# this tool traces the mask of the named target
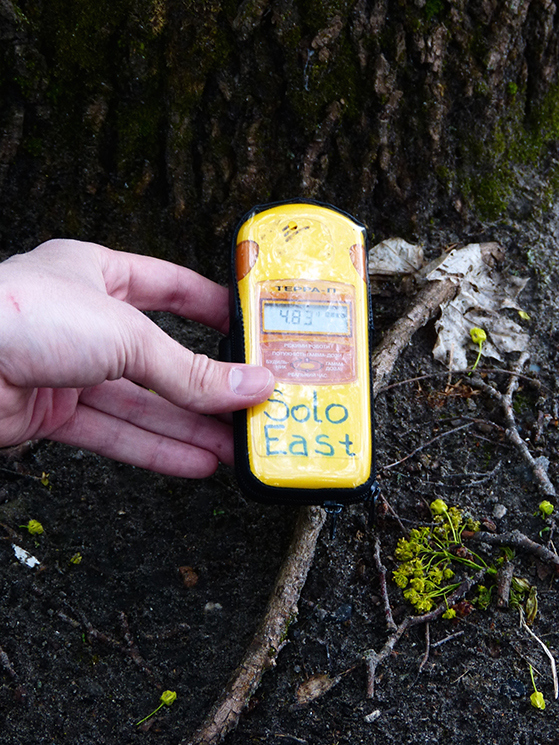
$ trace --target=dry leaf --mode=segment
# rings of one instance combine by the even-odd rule
[[[423,265],[423,250],[421,246],[411,244],[400,238],[390,238],[374,246],[369,252],[369,274],[374,278],[416,274]]]
[[[342,676],[337,676],[332,678],[327,674],[316,674],[309,678],[300,685],[296,693],[297,703],[300,705],[306,705],[326,694],[330,690],[339,682]]]

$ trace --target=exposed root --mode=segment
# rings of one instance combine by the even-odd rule
[[[281,568],[264,617],[242,661],[232,676],[221,697],[213,707],[200,727],[193,736],[184,740],[181,745],[213,745],[221,741],[226,734],[236,726],[241,713],[257,688],[264,671],[275,665],[276,658],[286,641],[289,626],[296,616],[299,597],[313,559],[317,540],[325,520],[325,511],[317,507],[306,507],[301,509],[290,547]]]
[[[398,628],[393,618],[392,612],[388,595],[386,577],[386,567],[383,565],[380,552],[381,544],[379,537],[376,535],[375,542],[374,558],[379,578],[381,597],[382,595],[385,616],[386,624],[388,630],[394,630]]]

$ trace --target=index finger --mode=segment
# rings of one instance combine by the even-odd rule
[[[108,294],[118,299],[125,301],[141,310],[169,311],[181,316],[203,323],[224,333],[228,332],[229,320],[229,302],[227,289],[187,268],[156,258],[112,250],[104,247],[99,247],[105,250],[101,253],[103,274]]]

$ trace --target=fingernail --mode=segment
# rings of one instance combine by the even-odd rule
[[[257,366],[248,366],[244,367],[236,367],[231,370],[229,375],[231,388],[234,393],[241,396],[245,396],[256,395],[263,391],[269,385],[272,375],[268,369]]]

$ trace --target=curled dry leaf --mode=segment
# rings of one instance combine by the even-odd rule
[[[435,358],[448,365],[450,369],[465,369],[468,365],[467,352],[475,349],[470,334],[473,327],[483,329],[488,336],[483,345],[483,355],[501,361],[507,353],[525,351],[530,337],[520,325],[502,314],[503,309],[514,309],[522,311],[516,300],[528,280],[510,276],[504,276],[486,261],[487,255],[492,255],[491,248],[495,244],[469,244],[463,248],[454,250],[444,257],[425,267],[422,273],[427,281],[450,279],[460,286],[456,297],[441,308],[441,316],[436,325],[438,336],[433,352]]]
[[[326,694],[330,690],[341,680],[341,674],[333,678],[326,674],[316,674],[309,678],[300,685],[296,693],[296,697],[298,705],[306,705]]]
[[[523,352],[527,348],[529,336],[519,324],[502,313],[504,309],[518,310],[519,318],[529,317],[517,303],[517,297],[526,285],[527,279],[501,274],[495,267],[495,262],[503,258],[503,249],[497,243],[471,244],[459,249],[454,249],[423,267],[423,252],[421,247],[412,245],[399,238],[393,238],[382,242],[369,251],[369,272],[372,278],[386,278],[390,276],[414,275],[419,281],[428,282],[449,280],[458,286],[458,292],[455,298],[441,307],[441,316],[436,325],[438,336],[433,352],[435,358],[453,370],[466,369],[468,365],[468,352],[471,356],[478,350],[470,335],[472,328],[482,329],[487,336],[483,343],[482,356],[501,361],[509,352]]]

